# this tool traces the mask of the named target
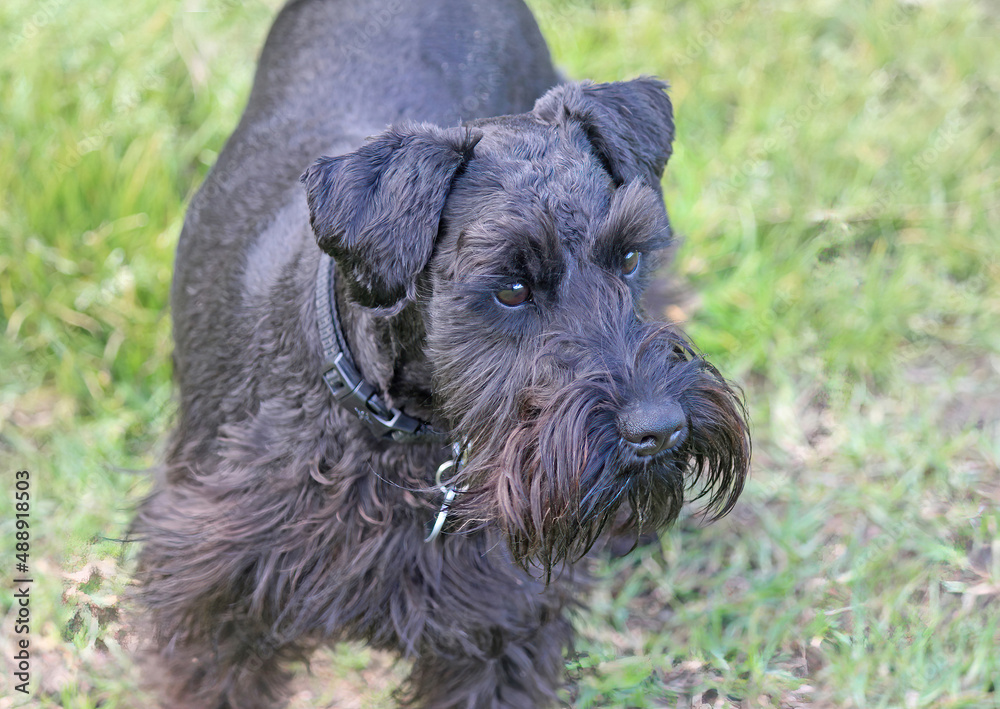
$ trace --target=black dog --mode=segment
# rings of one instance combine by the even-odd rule
[[[719,515],[735,504],[748,469],[749,441],[741,404],[727,383],[672,326],[644,321],[638,301],[659,252],[671,238],[659,184],[674,138],[671,106],[661,82],[559,85],[543,41],[522,0],[294,0],[279,15],[263,51],[248,109],[189,211],[179,245],[172,298],[181,417],[155,490],[138,513],[140,597],[151,623],[150,674],[162,678],[165,706],[248,709],[281,705],[290,661],[305,658],[316,645],[354,639],[413,658],[413,671],[398,696],[403,704],[434,708],[539,707],[555,703],[572,630],[563,613],[574,601],[569,564],[587,552],[603,530],[618,523],[637,533],[670,523],[695,484]]]

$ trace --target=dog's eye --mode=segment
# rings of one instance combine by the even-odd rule
[[[640,266],[641,256],[640,252],[630,251],[625,256],[622,266],[622,273],[624,277],[629,277],[635,274]]]
[[[497,291],[495,294],[497,301],[508,307],[516,307],[530,300],[531,296],[531,291],[529,287],[519,282],[514,282],[507,288]]]

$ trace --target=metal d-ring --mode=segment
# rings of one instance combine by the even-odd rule
[[[461,457],[462,447],[458,444],[454,444],[454,457],[441,464],[436,471],[435,480],[435,486],[445,496],[431,530],[425,538],[425,542],[430,543],[439,536],[444,526],[448,514],[449,508],[459,491],[455,486],[442,484],[443,473],[453,467],[459,469],[462,463]]]

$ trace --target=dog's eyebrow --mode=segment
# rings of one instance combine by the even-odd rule
[[[527,209],[520,214],[504,213],[498,218],[486,217],[463,231],[460,249],[465,258],[474,259],[469,265],[476,272],[531,278],[538,286],[554,273],[562,270],[564,263],[563,250],[555,220],[544,209]]]
[[[652,189],[640,182],[634,181],[614,191],[607,214],[602,222],[596,227],[592,255],[596,262],[611,265],[615,264],[627,250],[649,252],[664,248],[672,242],[672,234],[666,212],[663,206],[661,197]]]
[[[565,270],[565,261],[557,231],[553,229],[539,228],[536,224],[536,228],[521,232],[518,238],[510,242],[497,252],[498,260],[497,265],[515,275],[522,275],[530,279],[533,286],[553,290],[557,288],[559,278]]]

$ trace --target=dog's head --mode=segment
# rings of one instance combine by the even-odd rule
[[[467,447],[467,459],[457,483],[468,487],[452,509],[462,519],[500,524],[519,562],[538,561],[547,567],[584,553],[624,506],[635,529],[665,525],[676,517],[688,488],[697,488],[717,515],[731,509],[748,472],[750,444],[742,403],[731,387],[673,325],[645,321],[639,298],[672,234],[660,191],[661,175],[670,156],[674,129],[671,104],[660,81],[640,79],[626,83],[561,85],[544,95],[529,114],[481,120],[456,129],[413,124],[388,130],[353,153],[320,160],[304,174],[312,223],[320,247],[335,257],[349,284],[351,297],[363,306],[395,309],[403,302],[417,302],[423,314],[436,400],[455,437]]]

